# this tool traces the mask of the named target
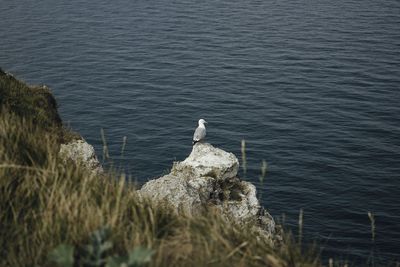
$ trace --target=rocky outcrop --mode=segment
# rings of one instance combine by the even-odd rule
[[[95,151],[92,145],[88,144],[85,140],[75,140],[65,144],[61,144],[60,147],[59,156],[65,161],[71,160],[73,162],[81,164],[94,173],[97,174],[103,173],[103,169],[101,165],[96,156]]]
[[[215,147],[206,143],[198,143],[193,146],[191,154],[183,162],[175,162],[170,173],[160,178],[149,181],[141,188],[140,193],[157,201],[166,201],[179,211],[189,214],[195,214],[211,206],[217,208],[227,217],[239,223],[243,223],[247,221],[255,221],[258,226],[258,230],[272,239],[275,232],[275,223],[272,217],[260,205],[259,201],[256,196],[256,189],[254,185],[237,177],[239,162],[235,155]]]

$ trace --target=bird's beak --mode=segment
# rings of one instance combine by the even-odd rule
[[[203,123],[208,124],[208,122],[206,121]]]

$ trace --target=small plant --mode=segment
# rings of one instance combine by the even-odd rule
[[[137,247],[131,252],[130,252],[128,256],[116,257],[109,257],[107,261],[106,267],[139,267],[150,262],[151,258],[154,253],[152,250],[142,247]]]
[[[243,139],[242,138],[241,145],[242,162],[242,165],[244,177],[246,177],[247,169],[246,152],[246,141]]]
[[[370,218],[371,226],[371,237],[372,241],[375,241],[375,219],[373,213],[369,211],[368,214],[369,220]]]
[[[127,136],[123,136],[123,138],[121,150],[121,158],[125,157],[124,156],[124,154],[126,146],[127,140]]]
[[[259,181],[262,187],[264,185],[264,181],[266,176],[267,168],[267,163],[263,158],[261,165],[261,173],[259,177]],[[259,199],[262,199],[262,193],[259,193]]]
[[[56,263],[58,266],[63,267],[72,267],[74,264],[74,247],[70,245],[62,244],[61,244],[49,253],[49,261]]]
[[[112,242],[108,240],[111,234],[111,231],[109,227],[103,227],[93,232],[90,237],[90,243],[84,246],[84,256],[82,260],[85,266],[94,266],[99,267],[104,265],[106,261],[106,255],[113,246]]]
[[[105,132],[103,128],[101,130],[101,137],[103,144],[103,162],[104,162],[109,159],[110,159],[109,150],[108,152],[108,147],[105,135]]]
[[[267,168],[267,162],[264,160],[262,160],[261,169],[261,175],[259,176],[259,180],[261,184],[263,184],[266,176]]]
[[[304,214],[303,209],[300,209],[299,216],[299,226],[298,241],[300,247],[302,243],[303,229],[303,220]]]
[[[125,256],[114,255],[110,256],[110,251],[113,247],[113,243],[109,239],[111,235],[111,231],[109,227],[102,227],[91,234],[89,238],[89,244],[85,245],[82,250],[66,244],[62,244],[58,246],[49,253],[49,260],[61,267],[83,266],[100,267],[140,267],[147,263],[149,263],[154,252],[153,250],[142,247],[138,247]],[[74,253],[79,254],[78,256],[74,258]]]

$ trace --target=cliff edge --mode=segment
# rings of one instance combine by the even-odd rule
[[[277,234],[274,220],[268,212],[262,208],[256,194],[256,187],[249,182],[241,180],[238,176],[239,162],[235,155],[206,143],[196,143],[191,153],[183,162],[175,162],[170,173],[157,179],[149,181],[138,191],[142,196],[146,196],[156,201],[166,201],[179,212],[194,215],[208,209],[215,209],[228,219],[240,224],[247,222],[254,222],[258,231],[272,240]],[[64,161],[73,161],[90,170],[94,175],[103,173],[102,167],[96,156],[94,148],[79,135],[64,127],[58,113],[56,101],[48,87],[44,85],[38,86],[29,86],[0,69],[0,110],[15,114],[19,117],[33,121],[38,127],[54,135],[58,141],[58,155]]]
[[[103,170],[96,156],[94,148],[89,144],[77,133],[65,127],[58,112],[58,105],[50,89],[45,85],[38,85],[30,86],[18,80],[11,74],[4,71],[0,67],[0,112],[11,113],[21,118],[31,121],[39,128],[54,136],[59,147],[59,155],[65,161],[69,160],[81,164],[96,173],[101,173]]]

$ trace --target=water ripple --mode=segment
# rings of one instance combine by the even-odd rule
[[[297,225],[298,209],[305,208],[305,236],[321,240],[325,247],[323,254],[328,257],[344,257],[357,262],[365,263],[373,248],[377,249],[377,259],[382,262],[399,259],[399,210],[397,198],[400,192],[398,176],[400,169],[400,53],[400,1],[391,0],[382,2],[348,0],[324,1],[224,1],[112,1],[34,1],[16,0],[0,7],[0,15],[5,26],[0,31],[0,66],[30,83],[49,84],[59,101],[62,118],[79,132],[101,152],[100,129],[104,127],[112,155],[140,182],[161,174],[175,160],[182,160],[191,150],[191,135],[197,119],[204,116],[209,122],[208,137],[210,142],[240,155],[240,140],[247,139],[248,178],[256,183],[265,204],[276,217],[285,212],[288,225]],[[377,240],[371,245],[367,211],[374,211],[377,221]],[[258,184],[261,159],[268,161],[267,184]],[[124,158],[119,156],[123,136],[127,136],[128,143]]]

